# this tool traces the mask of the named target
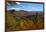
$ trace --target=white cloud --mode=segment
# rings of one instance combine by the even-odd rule
[[[20,8],[16,8],[12,7],[13,8],[7,8],[7,10],[20,10]]]
[[[16,4],[22,4],[20,2],[16,2]]]
[[[32,7],[32,11],[43,11],[43,8],[40,8]]]

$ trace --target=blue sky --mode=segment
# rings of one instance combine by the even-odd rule
[[[43,4],[39,4],[29,3],[24,3],[16,2],[16,4],[12,5],[14,4],[9,4],[8,2],[7,9],[7,10],[11,10],[14,9],[18,11],[20,10],[31,11],[43,11]]]

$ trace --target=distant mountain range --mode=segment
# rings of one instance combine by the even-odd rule
[[[43,11],[30,11],[20,10],[18,11],[14,10],[10,10],[10,13],[12,11],[13,12],[18,16],[26,16],[33,15],[37,15],[35,14],[43,16]]]
[[[36,15],[37,14],[38,15],[42,15],[43,17],[43,12],[42,11],[38,12],[34,11],[27,11],[22,10],[18,11],[15,11],[15,14],[18,16],[25,16],[32,15]]]

